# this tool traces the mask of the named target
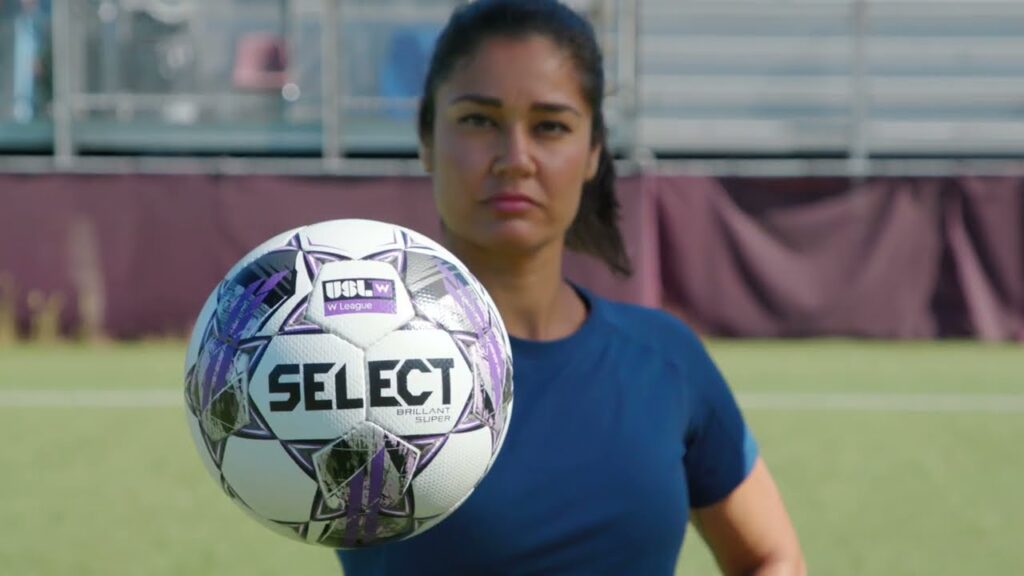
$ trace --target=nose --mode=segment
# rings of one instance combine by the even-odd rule
[[[514,126],[506,130],[503,136],[502,146],[495,159],[493,166],[494,175],[506,178],[522,178],[534,176],[536,169],[536,165],[534,161],[530,137],[527,128]]]

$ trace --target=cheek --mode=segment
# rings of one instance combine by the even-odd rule
[[[437,145],[434,151],[434,189],[435,199],[443,215],[451,215],[467,208],[469,203],[473,202],[487,172],[486,153],[483,147],[441,132],[437,136]]]
[[[572,211],[574,216],[575,210],[579,203],[583,187],[587,179],[587,172],[589,156],[589,150],[585,147],[575,147],[567,147],[559,154],[551,155],[549,175],[550,180],[549,189],[563,191],[561,204],[567,210]]]
[[[480,155],[479,146],[473,146],[470,140],[460,136],[446,126],[440,129],[437,138],[437,159],[445,173],[445,178],[456,179],[466,176],[473,172],[476,159]]]

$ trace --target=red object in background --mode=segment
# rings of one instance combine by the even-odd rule
[[[278,90],[288,82],[288,67],[286,46],[283,38],[276,34],[264,33],[250,33],[241,37],[236,46],[235,63],[233,71],[233,83],[236,88],[255,90]]]

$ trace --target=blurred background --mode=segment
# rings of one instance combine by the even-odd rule
[[[802,534],[812,574],[1013,574],[1024,570],[1018,535],[1024,514],[1018,483],[1024,469],[1024,220],[1024,1],[1013,0],[572,0],[593,22],[604,50],[608,91],[605,111],[620,179],[623,229],[637,274],[615,279],[588,257],[570,257],[568,275],[602,294],[669,310],[700,330],[740,399]],[[14,441],[0,452],[0,523],[11,528],[0,542],[0,561],[15,574],[216,574],[340,573],[329,553],[282,540],[244,517],[204,474],[184,427],[180,383],[185,340],[202,302],[231,265],[262,240],[291,227],[334,218],[363,217],[391,221],[437,236],[429,184],[416,159],[415,111],[433,42],[457,0],[0,0],[0,431]],[[681,574],[715,574],[713,563],[692,531],[680,563]]]

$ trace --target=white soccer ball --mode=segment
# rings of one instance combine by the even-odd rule
[[[195,326],[186,356],[185,395],[189,428],[206,469],[235,503],[263,524],[280,533],[305,542],[340,548],[354,548],[410,537],[441,521],[464,501],[490,468],[501,446],[512,408],[512,369],[509,339],[498,312],[484,288],[452,254],[425,236],[398,226],[367,220],[336,220],[287,231],[260,245],[234,266],[206,301]]]

